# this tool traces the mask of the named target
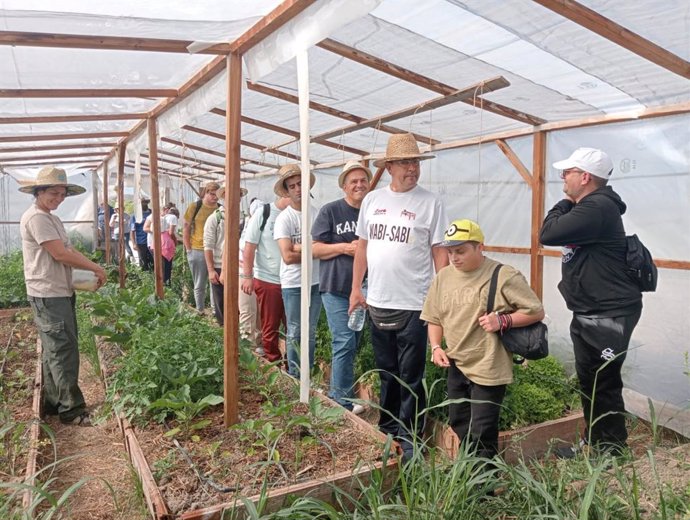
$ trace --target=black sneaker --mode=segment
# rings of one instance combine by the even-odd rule
[[[88,412],[83,412],[71,420],[66,420],[60,419],[61,423],[66,425],[86,427],[90,427],[93,426],[90,416]]]
[[[562,446],[555,449],[554,453],[557,458],[562,459],[575,459],[578,455],[585,454],[589,452],[589,446],[583,439],[576,445],[566,446]]]

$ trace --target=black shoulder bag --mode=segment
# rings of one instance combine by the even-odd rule
[[[514,355],[513,361],[517,364],[522,364],[525,359],[530,360],[536,360],[548,356],[548,330],[547,325],[540,321],[524,327],[509,328],[500,335],[501,340],[505,348]],[[494,307],[498,276],[502,264],[498,264],[492,274],[487,303],[487,313],[491,313]]]

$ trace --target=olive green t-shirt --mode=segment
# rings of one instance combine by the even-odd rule
[[[512,355],[507,352],[496,333],[490,333],[481,328],[477,320],[486,312],[490,280],[497,262],[486,257],[480,267],[472,272],[459,271],[451,265],[444,268],[436,275],[428,292],[421,315],[422,320],[441,326],[446,340],[448,357],[474,383],[490,386],[512,383]],[[504,265],[499,272],[494,308],[497,312],[520,312],[526,314],[535,314],[542,310],[542,305],[522,274],[511,266]]]
[[[194,224],[192,225],[192,218],[196,209],[197,202],[194,202],[188,206],[184,214],[184,221],[192,226],[191,232],[191,247],[195,250],[203,250],[203,238],[204,226],[207,219],[218,207],[218,205],[210,206],[202,203],[198,212],[194,218]]]

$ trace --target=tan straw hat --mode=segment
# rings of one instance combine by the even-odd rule
[[[289,197],[285,184],[285,181],[290,178],[296,176],[301,175],[301,167],[297,164],[293,163],[291,164],[287,164],[281,167],[278,172],[279,177],[274,185],[274,193],[280,197]],[[310,172],[310,190],[314,185],[316,180],[314,174]]]
[[[51,166],[45,166],[39,171],[35,180],[31,181],[22,182],[23,186],[18,189],[23,193],[33,194],[37,188],[58,187],[67,187],[66,196],[72,196],[82,194],[87,190],[83,187],[75,184],[68,184],[65,170]]]
[[[395,134],[390,137],[387,145],[386,154],[383,158],[374,161],[374,166],[378,168],[385,166],[385,163],[391,161],[418,158],[416,159],[423,160],[430,159],[436,156],[431,155],[423,155],[420,151],[415,138],[412,134],[407,133],[405,134]]]
[[[372,179],[372,174],[368,167],[355,160],[352,160],[347,162],[344,166],[342,173],[339,175],[338,182],[340,188],[344,188],[343,187],[347,174],[354,170],[360,169],[365,172],[369,181]]]
[[[218,189],[216,193],[218,198],[220,199],[224,198],[225,192],[225,186],[223,186]],[[240,187],[240,198],[246,196],[248,192],[248,190],[242,187]]]

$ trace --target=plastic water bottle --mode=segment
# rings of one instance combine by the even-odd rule
[[[361,331],[363,328],[366,316],[366,310],[363,306],[359,305],[353,311],[349,316],[348,325],[349,328],[354,331]]]

